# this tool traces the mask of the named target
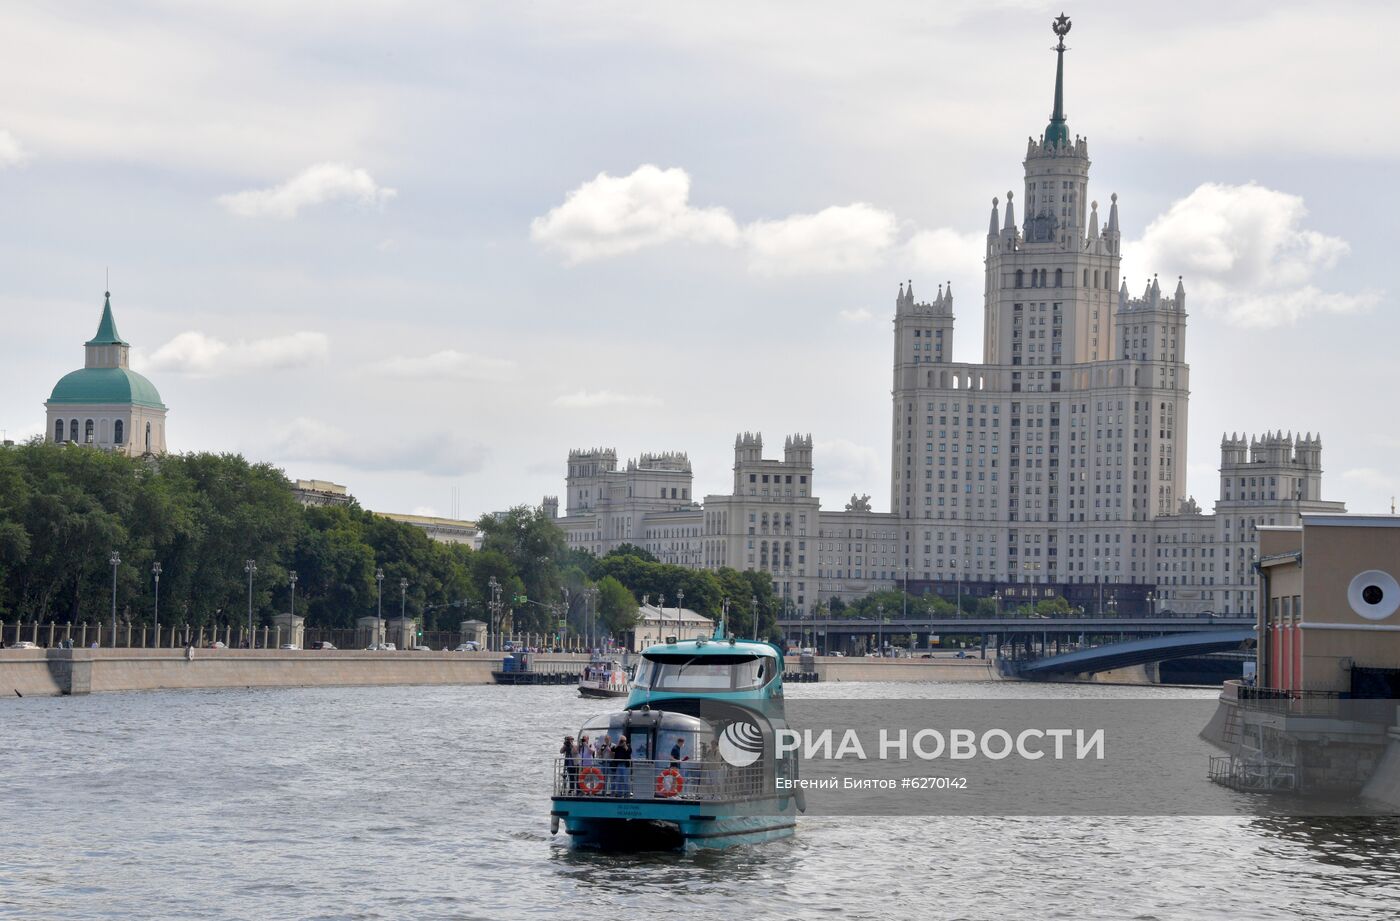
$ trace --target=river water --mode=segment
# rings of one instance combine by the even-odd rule
[[[573,852],[548,832],[549,770],[561,735],[608,706],[578,699],[570,688],[357,688],[142,693],[0,701],[0,918],[217,919],[659,918],[667,921],[811,918],[1128,919],[1393,919],[1400,915],[1400,823],[1388,819],[1186,818],[803,818],[794,839],[764,845],[688,855],[611,856]],[[1214,696],[1209,690],[931,683],[797,685],[788,697]]]

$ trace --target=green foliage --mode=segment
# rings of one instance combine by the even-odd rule
[[[636,598],[622,583],[612,576],[604,576],[597,584],[597,612],[600,628],[615,635],[619,635],[635,626],[638,619],[638,607]]]
[[[479,523],[483,536],[482,550],[500,552],[509,563],[524,590],[507,592],[507,596],[522,594],[538,603],[521,605],[515,608],[513,619],[515,631],[552,632],[557,628],[554,616],[548,607],[540,606],[557,602],[562,598],[563,582],[560,569],[573,562],[573,555],[567,548],[563,532],[537,507],[517,506],[500,516],[484,516]]]
[[[110,618],[113,580],[112,551],[121,555],[115,574],[118,617],[149,624],[153,613],[152,562],[161,561],[161,620],[194,624],[242,623],[248,609],[247,559],[256,561],[252,598],[255,618],[261,622],[290,606],[290,570],[298,572],[297,610],[321,626],[346,627],[376,610],[375,568],[384,568],[384,612],[391,617],[402,607],[411,614],[423,614],[428,603],[464,599],[478,602],[469,548],[432,543],[420,529],[367,513],[356,506],[305,509],[297,502],[282,471],[267,464],[253,464],[236,455],[186,454],[150,460],[36,442],[0,452],[0,617],[79,622]],[[433,615],[444,606],[426,610],[427,627],[453,627],[467,612]],[[408,589],[400,592],[399,579],[408,579]]]
[[[623,543],[608,552],[604,558],[619,556],[630,556],[638,558],[645,562],[654,563],[659,562],[658,558],[653,554],[645,549],[629,543]]]

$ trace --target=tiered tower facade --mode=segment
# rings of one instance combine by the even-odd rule
[[[1189,381],[1184,349],[1185,287],[1164,299],[1153,281],[1143,299],[1131,300],[1121,293],[1121,228],[1116,194],[1101,227],[1097,201],[1090,200],[1088,141],[1070,135],[1064,110],[1064,41],[1070,22],[1062,17],[1053,26],[1059,38],[1053,112],[1044,133],[1028,141],[1023,166],[1024,221],[1017,223],[1015,193],[993,200],[985,251],[983,362],[971,364],[950,361],[954,319],[950,293],[918,311],[902,286],[896,308],[892,509],[901,520],[903,568],[916,580],[1015,583],[1149,583],[1152,518],[1176,510],[1185,482],[1185,428]]]

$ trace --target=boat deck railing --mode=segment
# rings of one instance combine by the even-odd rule
[[[763,765],[759,763],[740,768],[721,761],[683,761],[674,766],[670,759],[615,761],[609,760],[581,763],[558,758],[554,766],[554,796],[583,797],[604,800],[659,801],[678,801],[746,799],[772,795],[774,791],[764,780]]]

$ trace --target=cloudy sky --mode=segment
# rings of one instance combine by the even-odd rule
[[[51,383],[80,363],[109,273],[120,330],[169,405],[171,449],[234,451],[282,465],[289,475],[342,481],[370,508],[448,513],[470,516],[559,492],[570,447],[689,451],[699,494],[726,489],[736,431],[762,430],[776,455],[787,431],[814,434],[818,493],[837,508],[854,491],[889,507],[890,320],[897,283],[911,278],[920,297],[951,280],[958,314],[955,359],[981,359],[980,255],[991,198],[1020,188],[1026,137],[1043,129],[1052,99],[1051,6],[1024,2],[452,4],[383,0],[7,4],[0,8],[0,314],[0,427],[13,439],[39,433]],[[1120,195],[1128,281],[1136,295],[1151,273],[1186,276],[1192,373],[1190,491],[1210,507],[1222,431],[1321,430],[1328,495],[1359,511],[1385,510],[1400,487],[1393,353],[1400,334],[1393,259],[1400,68],[1391,46],[1400,18],[1394,5],[1285,3],[1180,4],[1147,16],[1135,4],[1084,2],[1073,8],[1066,84],[1070,130],[1090,138],[1092,198]]]

